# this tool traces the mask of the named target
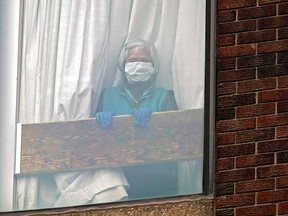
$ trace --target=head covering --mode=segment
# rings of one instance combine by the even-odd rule
[[[139,46],[142,46],[146,48],[150,51],[150,57],[152,61],[154,68],[155,73],[157,73],[159,69],[159,62],[158,62],[156,50],[153,44],[151,44],[143,40],[137,39],[139,40],[128,41],[123,47],[119,57],[118,66],[120,70],[120,71],[124,72],[125,70],[125,65],[128,55],[128,51],[132,48]]]

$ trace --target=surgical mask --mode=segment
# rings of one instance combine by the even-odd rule
[[[129,82],[144,82],[148,80],[155,72],[154,73],[154,68],[151,62],[129,62],[125,64],[125,73],[126,77]]]

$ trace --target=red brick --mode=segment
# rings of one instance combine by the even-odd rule
[[[277,127],[276,132],[276,137],[277,139],[281,138],[285,138],[288,137],[288,125],[283,126]]]
[[[231,46],[227,46],[218,48],[218,53],[217,57],[219,58],[236,57],[241,56],[245,56],[252,55],[256,53],[256,46],[253,44],[244,44],[246,45]]]
[[[279,203],[278,206],[278,213],[282,215],[283,214],[288,214],[288,202],[283,202],[285,203]]]
[[[274,128],[270,128],[268,129],[257,129],[240,131],[236,133],[236,143],[253,142],[265,140],[274,139],[275,137],[275,130]]]
[[[268,5],[266,6],[257,7],[247,8],[239,9],[238,12],[238,19],[240,20],[244,19],[257,18],[262,17],[275,16],[276,14],[276,5]]]
[[[284,176],[288,175],[288,164],[281,164],[277,165],[273,165],[264,167],[261,167],[257,168],[257,178],[277,177]],[[287,197],[288,199],[288,196]]]
[[[236,107],[236,118],[250,117],[255,116],[271,114],[275,114],[275,103],[266,103],[264,104],[260,104],[250,105],[246,106]]]
[[[235,109],[233,108],[225,108],[223,109],[218,109],[217,112],[217,121],[222,120],[234,119],[235,117]]]
[[[258,151],[270,152],[267,154],[256,154],[233,156],[226,158],[222,158],[217,164],[216,181],[224,181],[219,187],[215,186],[217,192],[216,196],[233,195],[233,186],[246,181],[244,180],[228,180],[231,176],[232,171],[232,178],[236,179],[234,171],[244,169],[236,167],[248,167],[257,171],[257,175],[261,178],[256,181],[263,181],[251,186],[245,191],[244,185],[238,187],[240,193],[246,193],[273,190],[275,186],[275,180],[281,176],[287,177],[287,173],[288,166],[284,167],[287,164],[272,164],[277,161],[276,156],[284,155],[283,151],[288,151],[288,125],[285,121],[285,115],[275,118],[280,114],[287,114],[287,108],[288,99],[280,93],[276,93],[276,99],[268,98],[273,96],[272,90],[278,91],[287,89],[287,82],[288,66],[288,48],[285,47],[288,36],[288,27],[282,28],[286,25],[288,16],[284,15],[278,16],[278,14],[285,13],[286,6],[281,8],[276,3],[285,2],[278,0],[255,0],[255,7],[247,6],[239,7],[231,6],[237,2],[230,0],[222,0],[222,4],[231,4],[222,8],[218,16],[219,30],[218,43],[221,61],[218,58],[217,77],[217,95],[220,100],[220,103],[216,100],[218,104],[216,113],[217,129],[216,133],[217,137],[217,147],[221,146],[220,150],[225,150],[223,155],[227,154],[229,148],[221,148],[230,146],[238,146],[239,135],[242,135],[245,144],[252,144],[254,141]],[[279,203],[255,205],[255,203],[244,208],[236,206],[228,207],[222,207],[223,209],[216,209],[216,215],[275,215],[280,212]],[[262,124],[261,127],[254,130],[246,129],[235,129],[235,125],[239,128],[238,118],[254,118],[258,122],[258,118],[263,121],[262,117],[268,117],[268,123]],[[257,53],[250,56],[240,56],[245,54],[242,52],[239,56],[235,44],[241,45],[257,43]],[[255,90],[255,103],[243,105],[239,105],[236,96],[240,93],[254,93]],[[257,30],[243,29],[243,32],[239,30],[241,21],[256,21],[257,25]],[[254,131],[260,131],[264,137],[266,129],[271,136],[268,136],[265,141],[261,141],[262,137]],[[269,102],[258,102],[258,94],[263,98]],[[239,75],[240,70],[247,70],[245,76]],[[276,17],[275,14],[275,6],[278,7]],[[235,11],[238,13],[236,22],[235,19]],[[235,94],[235,82],[238,87]],[[229,126],[230,121],[236,124]],[[258,31],[258,20],[259,22],[259,29],[263,29]],[[275,140],[275,136],[279,139],[283,140]],[[232,149],[232,155],[236,154]],[[247,3],[242,0],[243,5]],[[276,86],[274,80],[278,81]],[[270,155],[267,158],[263,155]],[[266,17],[271,15],[275,17]],[[242,20],[247,18],[251,20]],[[268,95],[264,93],[269,91]],[[250,134],[249,131],[255,132]],[[260,140],[256,141],[260,136]],[[284,203],[286,201],[278,201]],[[281,188],[288,188],[283,186]]]
[[[259,78],[276,77],[284,75],[288,75],[288,64],[282,64],[278,65],[272,65],[268,66],[258,67],[258,74]],[[279,55],[278,57],[278,62],[279,60]]]
[[[238,44],[249,43],[265,41],[275,40],[276,38],[276,29],[267,29],[269,30],[265,30],[250,32],[238,33],[237,42]]]
[[[235,43],[235,34],[230,34],[226,35],[219,35],[217,39],[218,45],[219,46],[221,47],[222,46],[234,45]]]
[[[259,180],[253,180],[238,182],[235,183],[235,192],[237,193],[254,192],[266,190],[270,190],[274,189],[275,183],[274,184],[274,179],[261,179]]]
[[[216,208],[220,208],[235,207],[241,206],[252,205],[255,203],[255,195],[253,194],[238,194],[234,195],[223,196],[216,198]]]
[[[279,151],[288,150],[288,139],[281,139],[283,140],[278,140],[266,141],[258,142],[257,147],[257,152],[260,153],[271,152],[275,152]]]
[[[257,47],[257,49],[258,53],[262,53],[277,52],[284,51],[288,50],[288,40],[281,40],[279,41],[263,42],[258,44]]]
[[[258,20],[258,29],[262,29],[277,28],[281,27],[288,26],[288,16],[281,16],[277,17],[274,17],[262,18]]]
[[[288,38],[288,28],[280,28],[278,31],[278,38],[280,39],[284,39]]]
[[[281,88],[288,88],[288,76],[281,76],[283,77],[279,77],[278,80],[278,87]]]
[[[218,72],[217,78],[218,83],[227,82],[236,81],[247,80],[256,78],[256,69],[254,68],[248,68],[246,69],[235,70],[229,71],[222,71]]]
[[[274,164],[274,153],[269,153],[271,154],[263,154],[255,155],[241,156],[236,158],[236,168],[250,167],[254,167],[264,165],[269,165]]]
[[[218,14],[218,22],[233,21],[237,20],[236,19],[236,11],[234,10],[227,10],[225,11],[219,11]]]
[[[244,0],[246,1],[240,0],[218,0],[218,10],[228,9],[235,8],[247,7],[252,6],[256,6],[256,0]]]
[[[237,92],[241,93],[257,91],[261,90],[274,89],[276,88],[276,79],[274,78],[270,78],[268,79],[261,79],[253,80],[238,82],[238,85]]]
[[[222,159],[218,159],[216,165],[216,167],[217,171],[226,170],[233,169],[234,167],[234,158],[220,158]]]
[[[277,111],[278,113],[287,112],[288,110],[288,100],[284,100],[286,101],[281,101],[277,102]]]
[[[284,100],[287,100],[288,98],[288,89],[280,89],[278,90],[272,90],[260,92],[258,94],[258,101],[259,103],[268,102]]]
[[[250,216],[254,215],[269,216],[276,215],[276,205],[272,204],[271,205],[267,205],[255,206],[239,208],[236,209],[236,215],[242,216],[247,215],[245,216],[252,215]]]
[[[278,4],[278,14],[280,15],[287,14],[288,12],[288,3],[281,3],[283,4]]]
[[[235,133],[219,133],[217,134],[217,138],[216,142],[217,146],[222,145],[232,144],[235,143]]]
[[[276,179],[276,188],[279,189],[284,188],[288,188],[288,177],[287,176],[285,177],[280,177]]]
[[[274,202],[287,201],[288,199],[288,189],[284,189],[286,190],[269,191],[265,191],[257,193],[257,203],[261,204],[262,203],[270,203]]]
[[[218,70],[228,70],[235,69],[236,65],[236,59],[234,58],[228,58],[226,59],[218,59],[217,64]]]
[[[285,152],[281,152],[277,153],[277,164],[286,163],[288,163],[288,152],[287,151]]]
[[[257,127],[261,128],[262,127],[270,127],[279,126],[283,125],[288,124],[288,113],[281,113],[279,114],[269,115],[265,116],[261,116],[257,117]]]
[[[269,53],[267,54],[262,54],[251,56],[240,57],[237,59],[238,67],[239,68],[255,67],[259,66],[275,64],[276,60],[276,57],[274,53]]]
[[[217,133],[226,132],[238,131],[240,130],[251,129],[255,128],[255,119],[253,118],[248,118],[246,119],[242,119],[230,120],[226,120],[217,122]]]
[[[250,180],[255,179],[255,169],[253,168],[246,168],[248,169],[243,169],[227,171],[221,171],[216,174],[216,183],[221,183],[236,182],[246,180]]]
[[[284,63],[288,62],[288,52],[279,52],[278,55],[278,60],[277,58],[278,65],[280,63]],[[286,68],[288,68],[288,66],[286,63]]]
[[[217,90],[217,95],[224,95],[235,94],[236,92],[236,83],[220,83],[219,85],[218,83]]]
[[[243,94],[228,96],[222,96],[218,97],[218,107],[220,108],[229,107],[240,106],[254,104],[256,103],[256,98],[255,93],[249,93],[247,94]]]
[[[259,4],[262,5],[263,4],[267,4],[278,3],[288,1],[286,0],[259,0]]]
[[[255,152],[255,144],[243,144],[239,145],[234,145],[226,146],[228,145],[222,146],[217,147],[217,158],[233,157],[241,155],[254,154]]]
[[[217,184],[216,187],[216,196],[230,195],[234,194],[234,183],[224,183],[222,184]]]
[[[234,216],[234,208],[232,209],[217,209],[216,212],[216,216]]]
[[[243,21],[233,22],[220,23],[218,26],[218,33],[220,34],[235,33],[240,32],[251,31],[256,30],[256,21],[254,20],[247,20]]]

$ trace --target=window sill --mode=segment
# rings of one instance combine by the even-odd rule
[[[205,216],[213,215],[214,209],[214,197],[211,195],[207,196],[187,196],[179,197],[148,200],[134,201],[127,201],[119,203],[107,204],[102,204],[81,206],[53,209],[32,210],[28,211],[14,212],[9,215],[56,215],[70,216],[77,215],[100,215],[98,216],[107,215],[113,216],[142,215],[182,215]]]

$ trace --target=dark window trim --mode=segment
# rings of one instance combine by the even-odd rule
[[[205,115],[204,120],[204,148],[203,181],[203,187],[204,191],[203,195],[214,195],[215,163],[215,127],[216,97],[216,38],[217,12],[217,0],[212,0],[210,1],[206,0],[206,47],[205,54],[206,52],[205,61],[205,102],[204,111]]]

